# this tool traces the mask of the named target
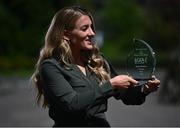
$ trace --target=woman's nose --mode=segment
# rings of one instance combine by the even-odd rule
[[[91,29],[93,28],[89,28],[89,34],[90,36],[94,36],[95,34],[95,32]]]

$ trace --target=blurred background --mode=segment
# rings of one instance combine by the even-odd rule
[[[66,6],[79,5],[88,9],[93,15],[95,20],[97,35],[97,39],[100,49],[103,53],[112,63],[120,73],[126,73],[125,69],[127,56],[131,49],[131,45],[133,38],[143,39],[152,46],[156,54],[157,63],[155,75],[161,80],[161,86],[158,92],[153,93],[149,96],[144,104],[140,106],[126,106],[120,101],[115,101],[113,98],[109,100],[109,109],[107,113],[107,118],[112,126],[180,126],[180,78],[179,80],[180,65],[180,0],[95,0],[23,0],[0,0],[0,126],[52,126],[53,122],[48,116],[48,110],[38,107],[35,102],[36,89],[29,83],[29,79],[33,72],[37,59],[38,61],[39,52],[44,42],[45,34],[54,15],[58,10]]]

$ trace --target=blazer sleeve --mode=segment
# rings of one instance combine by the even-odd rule
[[[143,85],[141,86],[131,87],[126,90],[122,90],[114,89],[114,98],[118,100],[121,99],[124,104],[131,105],[139,105],[145,102],[145,96],[146,98],[147,94],[145,94],[141,91],[143,86]],[[117,71],[115,69],[111,63],[107,60],[105,61],[108,63],[110,71],[111,77],[114,77],[118,75]]]
[[[141,91],[142,86],[138,86],[136,87],[130,87],[125,91],[124,91],[123,95],[122,93],[118,93],[118,90],[115,94],[114,97],[117,99],[121,99],[124,104],[129,105],[139,105],[144,103],[147,95],[149,94],[145,94],[142,92]]]
[[[61,70],[57,67],[57,65],[51,62],[46,62],[41,65],[41,67],[40,72],[43,83],[44,83],[43,86],[47,96],[55,103],[64,109],[68,111],[71,111],[76,112],[84,110],[90,105],[93,103],[98,102],[96,103],[101,102],[105,99],[106,99],[113,95],[112,94],[113,90],[111,86],[110,82],[106,82],[102,87],[98,87],[98,89],[90,90],[84,91],[86,92],[78,93],[76,92],[64,77],[62,74]]]

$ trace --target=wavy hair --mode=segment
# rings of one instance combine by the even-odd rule
[[[86,10],[76,6],[74,6],[70,7],[64,8],[58,11],[53,18],[50,25],[45,37],[45,43],[42,49],[41,49],[38,61],[36,65],[36,69],[31,78],[32,83],[37,87],[38,92],[37,93],[37,101],[38,105],[40,103],[42,98],[42,107],[46,107],[48,106],[48,102],[46,98],[45,97],[39,72],[41,65],[42,61],[49,58],[53,57],[57,59],[60,63],[64,64],[67,68],[72,64],[73,60],[72,54],[71,51],[69,44],[67,40],[63,39],[64,30],[73,30],[75,25],[75,22],[83,15],[88,15],[90,18],[92,22],[92,28],[95,33],[94,21],[92,15],[87,11]],[[86,54],[83,54],[87,59],[88,57],[87,66],[91,71],[95,73],[99,80],[100,84],[100,85],[104,82],[108,80],[109,80],[110,76],[109,77],[108,67],[100,53],[98,48],[94,45],[92,50]]]

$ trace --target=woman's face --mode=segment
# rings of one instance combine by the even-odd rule
[[[73,30],[69,32],[68,36],[70,41],[71,48],[75,49],[76,50],[91,50],[93,47],[92,36],[93,38],[95,34],[93,30],[92,29],[92,22],[88,15],[83,15],[75,22],[75,26]]]

